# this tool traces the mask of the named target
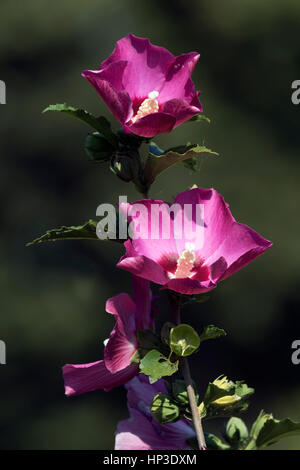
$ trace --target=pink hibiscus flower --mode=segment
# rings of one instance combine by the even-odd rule
[[[151,292],[149,286],[149,282],[144,280],[133,277],[133,301],[128,294],[122,293],[108,300],[106,304],[106,311],[114,316],[116,320],[115,326],[111,333],[104,350],[104,360],[86,364],[66,364],[63,368],[63,376],[65,384],[65,392],[67,396],[77,395],[98,389],[103,389],[107,391],[113,388],[124,384],[134,377],[139,372],[138,365],[131,362],[132,355],[138,349],[137,330],[145,330],[149,328],[153,321]]]
[[[168,132],[202,111],[202,107],[198,98],[199,92],[196,92],[191,77],[194,68],[199,58],[199,54],[195,52],[180,55],[176,57],[163,47],[152,45],[149,40],[130,34],[118,41],[114,50],[110,56],[101,63],[99,70],[86,70],[81,74],[91,83],[117,120],[122,124],[126,132],[145,137],[151,137]]]
[[[162,425],[158,424],[151,413],[150,408],[152,400],[157,393],[167,393],[163,380],[159,380],[154,384],[150,385],[148,379],[145,375],[141,374],[125,385],[128,392],[128,407],[130,414],[130,418],[126,420],[119,422],[116,433],[115,446],[115,450],[187,450],[191,449],[187,442],[187,439],[194,437],[195,433],[191,423],[187,420],[183,419],[175,422]]]
[[[126,253],[120,260],[117,266],[145,279],[149,280],[161,285],[165,288],[184,294],[200,294],[214,289],[219,281],[223,280],[245,266],[269,248],[273,244],[247,226],[236,221],[232,215],[227,204],[219,193],[213,189],[203,189],[197,188],[178,194],[173,203],[177,209],[174,215],[170,209],[171,205],[162,201],[152,200],[142,200],[132,204],[125,205],[120,209],[128,211],[132,240],[125,241]],[[160,210],[161,217],[157,223],[157,214]],[[178,228],[182,228],[182,232],[178,238]],[[188,211],[187,206],[193,210]],[[170,236],[165,237],[164,233]]]

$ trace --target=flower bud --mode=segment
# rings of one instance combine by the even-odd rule
[[[112,162],[111,169],[119,178],[126,182],[129,182],[136,179],[138,175],[139,167],[138,160],[137,160],[135,152],[131,151],[126,152],[118,152]]]
[[[220,398],[212,402],[212,404],[217,405],[223,406],[232,405],[241,400],[241,397],[236,394],[232,394],[234,395],[227,395]],[[213,381],[213,384],[220,388],[225,390],[229,390],[232,386],[232,382],[228,380],[226,376],[221,376],[219,377]]]
[[[230,444],[235,445],[247,441],[247,440],[249,436],[248,430],[245,424],[241,419],[236,417],[232,417],[228,422],[226,426],[226,439]]]
[[[87,136],[85,143],[85,150],[90,160],[97,162],[109,161],[114,151],[114,149],[111,145],[105,138],[103,135],[98,132],[94,132],[94,133]]]

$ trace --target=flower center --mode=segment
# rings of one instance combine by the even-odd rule
[[[186,278],[191,276],[195,261],[196,261],[195,247],[196,246],[192,243],[187,242],[185,245],[185,249],[181,254],[177,261],[177,267],[175,273],[175,278]]]
[[[132,118],[132,123],[136,122],[136,120],[146,116],[150,114],[158,112],[159,108],[159,106],[158,102],[156,98],[159,96],[159,92],[155,91],[153,91],[148,94],[148,98],[143,101],[140,106],[138,110],[136,115]]]

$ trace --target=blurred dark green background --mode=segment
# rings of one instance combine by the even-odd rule
[[[186,124],[171,134],[156,139],[161,146],[171,146],[188,141],[203,143],[222,154],[220,158],[202,161],[200,173],[194,175],[180,165],[162,176],[153,187],[151,196],[168,200],[194,183],[219,190],[230,204],[234,216],[274,242],[273,249],[225,282],[212,294],[210,302],[185,312],[184,317],[198,328],[213,322],[229,331],[228,336],[218,342],[203,344],[202,356],[192,364],[193,373],[202,391],[209,380],[225,372],[231,379],[244,379],[257,390],[246,418],[249,423],[262,407],[279,418],[287,416],[300,420],[300,367],[291,363],[291,342],[300,337],[299,188],[300,108],[291,103],[291,82],[300,78],[300,5],[298,0],[197,0],[124,1],[78,0],[26,0],[0,0],[0,78],[7,83],[7,105],[0,106],[1,268],[1,291],[0,338],[7,343],[7,366],[0,366],[0,417],[1,449],[108,449],[113,447],[113,435],[117,422],[127,416],[125,392],[121,388],[108,393],[100,391],[71,399],[64,398],[61,367],[64,363],[89,362],[102,358],[103,342],[112,328],[113,319],[103,310],[108,297],[130,289],[130,276],[114,267],[123,251],[122,245],[97,242],[59,242],[25,249],[25,243],[48,229],[66,224],[79,224],[95,216],[96,207],[102,202],[115,202],[119,194],[128,194],[130,201],[139,197],[132,187],[117,180],[107,167],[90,163],[83,150],[83,142],[89,130],[84,124],[62,114],[41,115],[41,110],[50,103],[63,102],[84,107],[96,114],[110,115],[91,86],[80,76],[81,70],[96,67],[112,50],[117,39],[131,32],[168,48],[175,54],[196,50],[202,54],[194,75],[206,115],[212,119],[212,124]],[[300,449],[299,439],[293,438],[280,442],[275,448]]]

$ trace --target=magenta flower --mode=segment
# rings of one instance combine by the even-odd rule
[[[116,320],[115,326],[111,333],[104,350],[104,360],[86,364],[66,364],[63,368],[63,374],[65,385],[65,392],[67,396],[76,395],[99,389],[109,390],[120,385],[124,384],[134,377],[139,372],[138,365],[131,362],[132,355],[138,349],[137,330],[145,330],[149,328],[153,322],[151,294],[148,281],[133,277],[133,301],[128,294],[122,293],[108,300],[106,304],[106,311],[114,316]]]
[[[81,74],[91,83],[117,120],[122,124],[126,132],[145,137],[153,137],[159,134],[166,133],[202,111],[202,107],[198,98],[199,92],[196,92],[191,77],[194,68],[199,58],[199,54],[195,52],[180,55],[176,57],[163,47],[152,45],[149,40],[130,34],[118,41],[114,50],[108,58],[101,63],[99,70],[86,70]]]
[[[193,428],[189,421],[183,419],[172,423],[161,425],[156,422],[150,410],[150,406],[153,398],[158,392],[167,393],[163,380],[159,380],[154,384],[150,385],[148,379],[145,375],[141,374],[130,381],[126,386],[128,393],[128,407],[130,414],[130,418],[126,420],[119,422],[116,433],[115,446],[115,450],[190,450],[191,448],[187,443],[187,439],[194,437],[195,433]]]
[[[183,294],[200,294],[214,289],[220,281],[225,279],[249,263],[269,248],[272,244],[246,225],[236,222],[222,196],[213,189],[204,189],[196,188],[179,194],[175,199],[173,206],[162,201],[152,200],[144,200],[122,207],[128,210],[130,225],[133,232],[131,240],[125,241],[126,253],[120,260],[117,266],[145,279],[150,280],[167,288]],[[130,216],[131,210],[136,211],[136,204],[141,204],[137,214]],[[158,208],[161,213],[160,221],[154,220],[154,214],[158,214]],[[170,226],[169,237],[165,238],[164,234]],[[170,207],[177,208],[174,217]],[[178,238],[178,228],[183,231]]]

